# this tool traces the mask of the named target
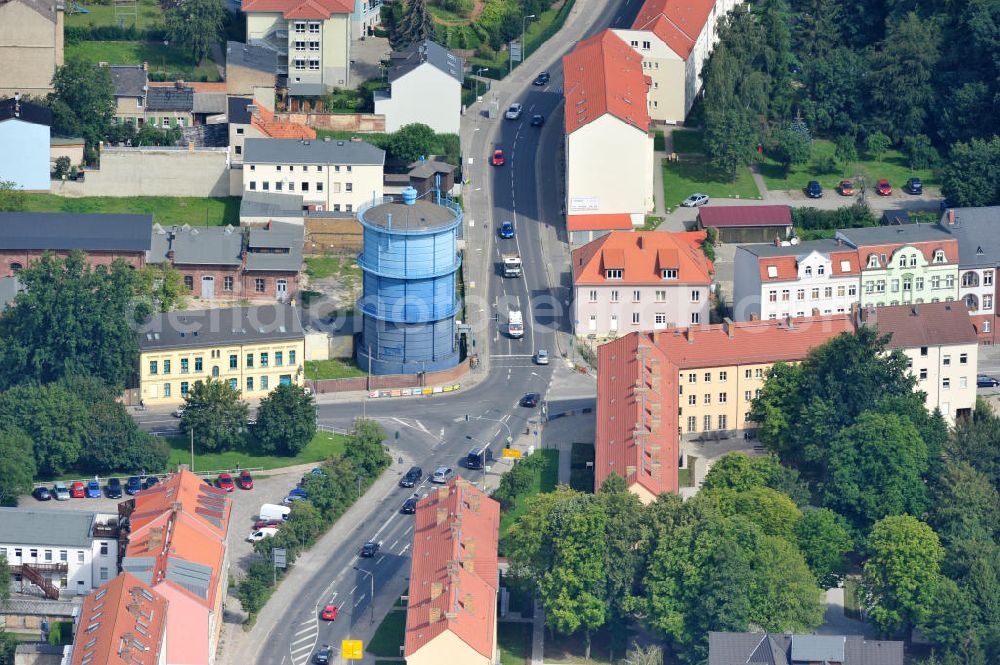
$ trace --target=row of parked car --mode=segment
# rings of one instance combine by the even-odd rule
[[[58,501],[68,500],[72,498],[101,498],[105,495],[109,498],[121,498],[123,494],[133,495],[158,483],[159,479],[155,476],[131,476],[124,482],[118,477],[108,478],[106,485],[102,486],[100,481],[96,478],[86,482],[80,481],[75,481],[68,484],[61,481],[55,482],[51,489],[45,486],[38,486],[32,492],[32,496],[39,501],[46,501],[54,499]]]

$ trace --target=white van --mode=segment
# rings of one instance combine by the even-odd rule
[[[509,312],[508,323],[508,333],[511,338],[521,338],[524,333],[522,312],[519,310],[512,310]]]
[[[273,527],[265,527],[250,533],[246,539],[247,542],[255,543],[266,538],[271,537],[278,533],[278,529]]]
[[[272,520],[287,520],[291,511],[291,507],[274,504],[262,504],[258,517],[261,521]]]

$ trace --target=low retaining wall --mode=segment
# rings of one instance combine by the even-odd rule
[[[287,121],[321,130],[346,131],[352,131],[362,133],[380,133],[385,132],[385,116],[380,114],[341,114],[306,112],[275,113],[275,119]]]
[[[452,369],[418,375],[401,374],[397,375],[372,375],[369,389],[368,377],[355,377],[340,379],[316,380],[306,380],[306,384],[317,394],[359,391],[369,391],[369,398],[419,395],[424,394],[428,395],[457,390],[461,384],[457,381],[467,375],[470,369],[468,358]]]
[[[230,197],[230,176],[227,161],[227,148],[205,148],[191,149],[180,147],[121,148],[117,147],[106,147],[102,150],[100,169],[86,170],[84,181],[52,181],[51,193],[67,197],[104,196],[126,197],[133,196],[183,196]]]

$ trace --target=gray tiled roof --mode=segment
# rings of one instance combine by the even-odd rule
[[[304,226],[288,224],[272,223],[269,228],[250,228],[249,235],[246,270],[251,271],[271,270],[280,271],[298,272],[302,266],[304,235]]]
[[[841,238],[855,247],[870,245],[884,245],[896,243],[907,243],[948,240],[951,236],[934,224],[915,224],[913,225],[869,227],[837,230],[836,237]]]
[[[288,81],[288,94],[291,96],[304,96],[308,97],[325,95],[327,91],[326,85],[319,83],[299,83]]]
[[[192,112],[203,114],[224,114],[227,110],[227,96],[225,92],[195,92],[193,98]]]
[[[405,49],[391,54],[388,75],[389,82],[393,82],[425,63],[429,64],[444,72],[461,84],[463,77],[463,71],[464,63],[463,59],[453,54],[446,48],[430,40],[425,40],[412,45]]]
[[[304,336],[298,309],[290,305],[277,304],[243,308],[226,308],[205,310],[172,312],[153,316],[138,333],[138,347],[143,351],[184,348],[201,346],[301,340]]]
[[[53,115],[51,110],[47,107],[22,100],[18,101],[13,98],[0,100],[0,122],[13,119],[35,124],[43,125],[51,127],[53,123]]]
[[[173,251],[173,264],[178,265],[220,265],[237,266],[241,264],[242,232],[240,228],[228,225],[221,227],[192,227],[187,225],[164,228],[157,224],[153,228],[151,247],[147,259],[147,263],[156,264],[168,262],[168,252]]]
[[[71,250],[139,252],[150,249],[150,239],[153,217],[147,214],[99,214],[20,212],[1,212],[0,217],[0,249],[13,250],[38,250],[67,251]]]
[[[303,196],[299,194],[292,194],[256,191],[244,191],[240,207],[240,217],[264,217],[269,216],[278,217],[303,216]]]
[[[383,165],[385,160],[385,152],[363,141],[341,140],[313,140],[250,138],[245,141],[244,156],[244,163],[283,164],[340,164]]]
[[[143,97],[146,93],[145,87],[148,83],[147,73],[142,65],[111,65],[109,68],[114,88],[115,97]]]
[[[806,241],[795,245],[779,246],[773,243],[759,244],[749,244],[739,245],[739,248],[756,256],[764,257],[799,256],[808,254],[814,251],[824,254],[839,251],[854,251],[853,248],[843,245],[832,239],[817,239],[819,240]]]
[[[961,268],[982,267],[1000,267],[1000,206],[984,207],[954,208],[955,225],[949,225],[949,212],[945,211],[940,223],[940,227],[957,239],[959,248],[959,264]]]
[[[451,173],[455,171],[457,167],[449,164],[447,162],[435,160],[419,160],[408,165],[409,171],[408,175],[412,177],[421,178],[425,178],[430,177],[438,173]]]
[[[165,578],[177,584],[203,599],[207,599],[209,595],[209,589],[211,582],[212,570],[210,566],[188,561],[175,557],[170,557],[167,562]]]
[[[0,543],[7,545],[28,545],[90,548],[92,541],[91,530],[97,515],[92,512],[52,510],[33,510],[21,508],[0,508]]]
[[[174,111],[183,112],[192,110],[194,101],[194,89],[186,87],[181,88],[173,87],[150,87],[147,93],[146,104],[146,111]]]
[[[271,74],[275,74],[277,70],[278,56],[277,52],[262,46],[244,44],[239,42],[229,41],[226,46],[226,66],[237,66],[256,70]]]
[[[709,637],[709,648],[708,665],[798,665],[804,662],[825,662],[817,656],[841,657],[833,661],[845,665],[903,665],[903,643],[898,641],[869,641],[860,636],[832,636],[710,632]]]

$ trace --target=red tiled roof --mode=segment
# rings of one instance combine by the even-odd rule
[[[485,658],[493,660],[496,628],[496,597],[498,590],[497,552],[499,531],[499,503],[463,479],[456,479],[418,502],[416,509],[404,655],[408,658],[447,630]]]
[[[780,361],[792,362],[802,360],[811,349],[842,333],[854,331],[853,318],[847,314],[797,319],[792,327],[779,320],[755,321],[721,325],[697,326],[668,332],[632,333],[598,347],[597,426],[595,460],[596,488],[613,472],[624,477],[629,488],[637,486],[650,495],[677,491],[679,405],[678,372],[685,369],[768,364]]]
[[[255,105],[251,117],[251,125],[270,138],[283,139],[317,139],[316,129],[286,120],[278,120],[270,110],[260,105]]]
[[[81,665],[85,662],[89,665],[156,665],[160,661],[168,603],[163,597],[130,573],[124,572],[95,590],[85,598],[79,614],[71,664]]]
[[[790,256],[782,256],[780,257],[759,258],[759,270],[762,281],[785,281],[798,279],[798,267],[796,257]],[[776,268],[773,277],[770,271],[772,267]]]
[[[652,31],[670,48],[682,58],[686,60],[692,51],[697,40],[712,13],[716,0],[647,0],[640,9],[631,29]]]
[[[865,324],[877,327],[880,333],[891,334],[889,348],[911,348],[929,346],[967,344],[975,344],[978,340],[977,333],[969,315],[969,311],[963,301],[877,307],[861,309],[861,316]]]
[[[700,248],[700,243],[705,237],[705,232],[684,232],[678,233],[613,231],[573,251],[574,285],[595,284],[711,284],[714,268],[712,262],[706,258]],[[622,279],[606,280],[605,269],[620,268],[624,270]],[[661,271],[670,268],[678,269],[677,280],[663,280]]]
[[[625,230],[633,228],[631,217],[628,213],[611,213],[607,214],[596,214],[586,215],[582,214],[574,215],[567,215],[567,231],[575,231],[610,230],[612,229]]]
[[[860,245],[857,250],[861,266],[867,268],[870,255],[879,256],[879,268],[884,268],[893,263],[897,252],[905,247],[911,247],[919,250],[928,264],[932,264],[935,251],[939,249],[943,250],[945,255],[945,263],[936,265],[958,264],[959,258],[958,243],[956,239],[907,242],[873,245]],[[886,255],[886,264],[881,263],[881,255]]]
[[[790,207],[783,205],[760,205],[758,206],[707,206],[699,209],[698,219],[702,227],[727,227],[792,226]]]
[[[587,124],[609,113],[644,132],[648,131],[650,123],[646,98],[648,87],[642,68],[642,59],[622,39],[609,30],[604,31],[579,42],[573,50],[563,58],[565,111],[565,133],[570,134]]]
[[[243,0],[242,6],[243,12],[282,12],[285,19],[329,19],[332,14],[350,14],[354,8],[354,3],[350,0]]]

